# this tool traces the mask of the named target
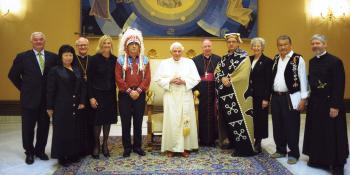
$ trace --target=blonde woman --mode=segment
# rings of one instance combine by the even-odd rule
[[[101,128],[103,128],[103,138],[102,151],[105,158],[110,156],[107,143],[110,129],[110,125],[117,122],[117,107],[116,94],[115,75],[115,71],[116,57],[112,53],[112,38],[107,35],[103,35],[99,40],[97,48],[97,52],[91,59],[88,68],[87,75],[88,73],[88,78],[87,82],[88,86],[88,95],[91,107],[94,109],[94,147],[92,155],[93,158],[98,159],[100,150],[100,136]]]

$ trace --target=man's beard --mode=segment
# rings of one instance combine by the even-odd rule
[[[314,50],[313,51],[314,55],[316,56],[320,55],[325,51],[320,49],[316,49]]]

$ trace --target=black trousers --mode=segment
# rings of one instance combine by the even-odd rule
[[[133,100],[127,93],[119,92],[118,99],[119,97],[118,105],[119,103],[119,110],[121,119],[122,127],[122,141],[124,149],[125,150],[137,149],[141,148],[142,142],[142,125],[145,108],[145,94],[146,93],[142,92],[137,100]],[[133,118],[133,146],[131,143],[131,137],[130,133],[131,127],[131,121]]]
[[[22,116],[22,136],[23,148],[25,149],[25,153],[28,154],[37,154],[44,153],[47,142],[48,135],[49,129],[49,125],[50,121],[47,113],[45,107],[42,107],[38,109],[26,109],[22,108],[21,110]],[[35,127],[37,124],[36,135],[36,140],[35,147],[33,146]]]
[[[300,157],[299,146],[300,119],[300,112],[293,109],[292,104],[290,100],[289,94],[285,94],[281,95],[274,94],[272,95],[271,104],[272,115],[273,131],[274,139],[276,146],[276,151],[279,153],[287,154],[287,144],[290,151],[288,155],[298,159]]]

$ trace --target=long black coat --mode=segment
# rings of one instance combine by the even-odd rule
[[[17,55],[13,62],[13,64],[9,72],[8,77],[20,92],[20,98],[21,106],[26,109],[37,109],[45,105],[46,98],[46,89],[47,75],[50,69],[57,64],[58,56],[53,53],[48,51],[44,51],[45,62],[44,73],[42,74],[35,54],[33,50],[28,50]]]
[[[48,76],[47,93],[47,109],[54,109],[53,118],[53,132],[52,145],[51,158],[62,158],[65,156],[73,156],[79,154],[79,143],[78,120],[77,115],[79,114],[78,105],[80,104],[84,104],[86,96],[85,98],[84,94],[86,94],[84,86],[83,79],[80,72],[77,68],[73,69],[73,72],[67,69],[62,66],[55,66],[50,72]]]
[[[255,138],[260,139],[268,137],[268,108],[262,109],[262,100],[270,101],[271,89],[271,85],[272,69],[273,61],[269,58],[262,54],[258,61],[256,63],[254,67],[251,71],[250,78],[250,90],[253,98],[254,120],[254,134]],[[255,56],[250,56],[251,64],[253,61]]]
[[[347,133],[347,126],[344,102],[345,78],[344,66],[340,59],[328,53],[327,53],[319,58],[315,57],[310,60],[309,65],[309,82],[311,91],[308,106],[306,119],[304,140],[303,153],[309,156],[309,161],[322,165],[344,165],[349,154],[349,149]],[[331,118],[329,112],[331,107],[339,109],[339,115],[335,118]]]

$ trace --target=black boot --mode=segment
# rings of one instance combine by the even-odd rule
[[[344,175],[344,165],[335,165],[337,166],[332,166],[331,171],[332,169],[332,175]]]
[[[71,163],[67,157],[63,157],[63,158],[58,159],[58,163],[62,166],[64,167],[68,167]]]
[[[257,153],[261,153],[262,152],[261,143],[261,139],[255,139],[254,148]]]
[[[100,138],[101,126],[94,126],[94,146],[92,154],[92,157],[95,159],[99,159],[100,147]]]
[[[102,151],[104,156],[106,157],[110,157],[110,154],[108,148],[108,141],[110,129],[110,124],[105,124],[107,125],[103,125],[103,138]]]

